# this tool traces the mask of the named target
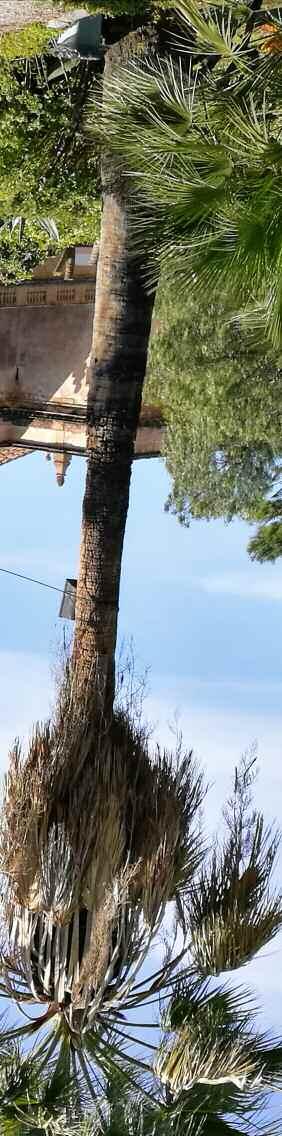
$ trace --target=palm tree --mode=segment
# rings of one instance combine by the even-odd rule
[[[172,1028],[178,1027],[178,1001],[187,1016],[187,1004],[200,997],[202,1008],[208,992],[202,976],[242,965],[277,932],[282,922],[282,898],[270,895],[269,879],[278,845],[278,836],[264,829],[263,819],[252,806],[253,769],[246,759],[236,772],[234,793],[225,809],[228,839],[199,872],[204,847],[196,816],[203,797],[203,781],[190,754],[175,764],[168,754],[149,757],[148,737],[117,708],[114,718],[114,733],[92,736],[92,768],[89,764],[89,715],[84,716],[69,676],[54,719],[33,733],[26,762],[22,759],[18,743],[12,751],[1,820],[1,867],[7,879],[3,913],[0,996],[16,1003],[25,1020],[5,1031],[6,1045],[22,1038],[29,1042],[43,1032],[34,1053],[48,1071],[51,1061],[74,1083],[77,1105],[84,1098],[99,1111],[106,1080],[114,1076],[135,1091],[139,1081],[145,1100],[156,1102],[152,1065],[153,1044],[143,1040],[143,1023],[132,1023],[131,1011],[174,989]],[[150,960],[145,973],[141,970],[163,920],[167,901],[174,901],[183,936],[183,949],[171,949],[153,974]],[[157,1077],[170,1083],[174,1054],[162,1050],[155,1069]],[[181,1065],[186,1062],[187,1025],[175,1044],[181,1049]],[[165,1113],[164,1132],[174,1130],[172,1115]],[[138,1045],[145,1049],[145,1059],[136,1056],[135,1026]],[[241,1067],[236,1047],[235,1076],[239,1077]],[[189,998],[181,977],[190,976]],[[200,1089],[200,1111],[205,1109]]]
[[[91,1086],[83,1046],[103,1069],[107,1053],[119,1057],[119,1046],[104,1041],[104,1033],[116,1027],[121,1007],[145,997],[142,982],[135,987],[137,972],[162,921],[167,900],[180,899],[201,859],[202,849],[195,822],[203,794],[203,782],[190,753],[174,767],[171,755],[158,753],[152,762],[146,735],[122,710],[112,711],[115,693],[114,665],[121,558],[135,436],[139,416],[153,301],[144,286],[141,257],[131,256],[128,200],[114,161],[105,158],[102,164],[104,200],[96,295],[92,360],[89,371],[88,433],[88,465],[84,503],[74,648],[60,691],[58,706],[52,721],[35,729],[25,762],[17,742],[11,754],[3,816],[2,867],[8,881],[5,906],[8,931],[2,955],[2,991],[20,1003],[30,1000],[44,1004],[44,1013],[22,1029],[24,1037],[52,1021],[56,1032],[44,1041],[44,1052],[67,1040],[71,1060],[78,1061]],[[116,48],[107,56],[107,75],[115,65]],[[138,36],[139,49],[146,50],[147,38]]]
[[[281,10],[275,8],[270,30],[261,4],[247,5],[199,2],[195,0],[177,0],[178,34],[171,45],[175,53],[181,49],[181,58],[133,61],[123,66],[103,88],[103,101],[96,100],[90,116],[94,133],[107,141],[132,189],[132,207],[136,227],[135,247],[148,251],[150,262],[149,280],[155,285],[161,269],[173,288],[198,289],[200,296],[219,293],[230,314],[242,312],[247,327],[270,337],[275,347],[282,347],[281,301],[281,215],[280,210],[281,108],[281,64],[277,44],[282,42]]]
[[[113,1031],[112,1052],[115,1060],[120,1046],[115,1037],[122,1012],[144,1000],[151,989],[150,979],[137,981],[137,975],[163,920],[167,903],[174,900],[181,911],[185,895],[204,855],[198,817],[204,791],[203,778],[191,754],[151,754],[147,734],[121,707],[116,709],[110,725],[98,721],[83,693],[79,702],[77,683],[70,665],[54,718],[43,726],[36,726],[25,761],[17,742],[11,754],[1,821],[0,855],[1,867],[7,881],[4,903],[4,941],[2,950],[0,994],[15,998],[20,1006],[27,1002],[42,1004],[43,1012],[20,1030],[24,1037],[52,1024],[52,1038],[45,1038],[45,1048],[60,1046],[66,1040],[70,1051],[84,1067],[83,1046],[87,1047],[103,1069],[107,1052],[109,1031]],[[163,983],[164,974],[162,963],[154,979],[153,990]],[[168,973],[177,960],[167,959]]]
[[[208,1136],[212,1133],[221,1136],[237,1136],[241,1133],[257,1130],[257,1122],[261,1131],[268,1131],[268,1125],[263,1122],[263,1113],[269,1103],[270,1093],[282,1089],[282,1042],[258,1031],[256,1027],[256,1015],[250,994],[242,989],[214,988],[208,983],[197,979],[189,980],[176,990],[164,1019],[164,1037],[156,1063],[156,1072],[166,1086],[175,1114],[175,1131],[194,1134],[201,1132]]]
[[[84,504],[74,646],[53,720],[35,729],[25,763],[17,743],[11,755],[3,822],[2,866],[9,882],[6,900],[9,930],[3,957],[3,987],[19,1001],[28,996],[45,1003],[42,1025],[54,1018],[56,1039],[60,1044],[66,1030],[71,1050],[77,1050],[83,1063],[82,1044],[90,1030],[98,1036],[97,1061],[103,1064],[103,1033],[109,1016],[112,1023],[133,990],[136,973],[162,920],[167,900],[179,898],[201,859],[202,851],[194,823],[203,794],[202,779],[189,753],[174,769],[171,756],[157,753],[155,762],[150,757],[147,735],[123,711],[112,711],[115,693],[114,663],[121,559],[135,437],[139,416],[153,302],[145,290],[140,256],[132,256],[129,237],[130,222],[127,197],[114,161],[105,156],[102,163],[103,212],[97,280],[92,357],[89,370],[88,428],[88,461]],[[108,52],[105,72],[112,73],[120,48]],[[138,49],[147,50],[147,38],[138,36]]]
[[[82,1071],[91,1097],[96,1101],[100,1071],[105,1077],[120,1061],[121,1039],[125,1041],[122,1015],[159,990],[175,964],[174,958],[150,980],[136,977],[161,922],[168,900],[175,900],[185,930],[185,913],[194,910],[187,897],[203,855],[196,822],[204,786],[190,753],[175,768],[172,757],[157,752],[155,761],[151,759],[147,735],[120,709],[113,710],[115,686],[114,663],[121,556],[128,500],[134,437],[138,421],[153,300],[145,289],[142,258],[131,250],[131,217],[127,187],[121,182],[115,159],[103,163],[104,204],[98,272],[88,411],[88,469],[84,502],[80,576],[78,586],[74,650],[53,720],[35,730],[25,762],[17,743],[12,751],[1,828],[1,867],[8,881],[5,908],[8,930],[2,952],[2,994],[22,1004],[41,1003],[44,1012],[21,1027],[23,1038],[37,1033],[41,1026],[51,1028],[41,1044],[44,1060],[65,1048],[69,1066]],[[275,858],[272,844],[266,867],[261,867],[261,843],[257,836],[252,855],[259,882],[252,890],[268,910],[268,938],[281,923],[280,905],[268,904],[269,862]],[[107,64],[106,82],[116,74],[112,67],[115,51]],[[19,1033],[17,1028],[8,1034],[10,1040]]]

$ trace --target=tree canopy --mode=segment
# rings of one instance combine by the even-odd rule
[[[0,278],[4,284],[28,276],[36,262],[55,249],[47,236],[38,232],[37,217],[54,216],[59,233],[59,247],[75,243],[92,243],[99,233],[100,205],[98,166],[99,147],[87,139],[84,127],[85,106],[97,79],[97,65],[90,61],[77,63],[73,69],[60,71],[58,57],[52,53],[51,31],[38,22],[0,36],[0,225],[10,217],[23,216],[27,222],[24,242],[20,241],[18,233],[11,235],[0,228]],[[104,16],[104,35],[107,42],[126,33],[136,20],[147,21],[162,8],[169,7],[170,0],[152,0],[152,5],[142,0],[87,0],[85,6],[89,13],[101,12]],[[77,6],[77,0],[67,0],[66,4],[58,3],[58,13]]]
[[[55,58],[42,57],[41,61],[29,61],[28,70],[25,60],[2,59],[0,73],[0,220],[4,223],[8,218],[22,215],[27,222],[25,247],[20,247],[16,233],[10,241],[5,230],[0,231],[0,259],[2,263],[1,280],[18,278],[27,273],[30,251],[30,269],[37,249],[37,259],[54,250],[47,235],[38,233],[37,217],[53,216],[59,229],[60,247],[74,243],[90,243],[96,239],[99,229],[100,208],[97,181],[97,153],[88,146],[83,127],[84,105],[96,75],[92,67],[83,62],[67,75],[61,75],[51,81],[49,72],[59,64]]]
[[[270,348],[249,340],[238,326],[228,327],[223,306],[192,296],[178,297],[164,284],[160,287],[156,307],[155,332],[152,336],[147,376],[146,398],[162,404],[168,425],[165,450],[166,461],[173,483],[168,506],[177,513],[180,520],[188,525],[193,518],[223,517],[229,521],[235,516],[249,518],[251,509],[270,491],[279,474],[279,459],[282,452],[282,358]]]
[[[282,555],[282,495],[281,490],[274,497],[267,500],[258,502],[253,511],[250,519],[259,521],[261,522],[257,529],[255,534],[248,543],[248,550],[252,559],[262,562],[267,561],[274,561]]]
[[[2,1023],[0,1034],[0,1131],[25,1136],[31,1130],[67,1136],[85,1115],[89,1118],[88,1134],[152,1136],[157,1132],[164,1136],[174,1132],[198,1136],[204,1127],[205,1136],[246,1132],[256,1113],[261,1121],[262,1110],[282,1083],[282,1042],[260,1032],[251,994],[241,986],[229,988],[222,985],[222,974],[246,964],[265,943],[270,942],[282,926],[282,897],[270,882],[280,840],[280,831],[265,824],[263,815],[254,805],[255,756],[245,756],[235,771],[233,790],[223,812],[225,829],[213,842],[212,851],[205,847],[187,892],[182,891],[181,921],[185,950],[173,956],[174,937],[166,941],[165,959],[156,971],[156,955],[151,955],[152,974],[143,973],[136,984],[137,964],[126,1002],[114,997],[113,982],[107,987],[110,1019],[107,1026],[97,1007],[97,988],[88,983],[95,956],[81,924],[79,937],[68,953],[68,966],[74,961],[73,953],[85,954],[88,967],[82,986],[75,983],[76,1010],[70,1015],[70,990],[62,1000],[62,951],[57,959],[57,949],[62,933],[72,931],[71,923],[60,917],[56,924],[53,904],[49,925],[57,928],[50,955],[45,936],[41,939],[38,917],[38,893],[33,892],[33,931],[28,948],[27,910],[14,901],[4,914],[3,933],[13,910],[13,935],[20,916],[23,934],[16,937],[16,949],[3,938],[0,955],[0,997],[17,1002],[23,1013],[23,1025]],[[158,994],[162,998],[160,1018],[153,1013],[151,1022],[132,1021],[131,1012],[139,1006],[157,1006]],[[41,850],[49,885],[62,895],[43,843]],[[44,991],[38,977],[43,968],[61,992],[60,998],[50,997],[44,980]],[[86,984],[96,1017],[85,1016],[82,991]],[[106,872],[106,897],[115,895],[116,881]],[[101,964],[104,959],[105,940],[97,933]],[[105,860],[105,848],[100,839],[100,858]],[[33,1011],[34,1002],[40,1004],[40,1016]],[[113,827],[109,826],[109,843],[113,838]],[[147,1030],[155,1030],[153,1044]],[[50,907],[51,891],[44,906]],[[141,969],[145,955],[138,957]],[[10,773],[18,778],[16,766]],[[133,765],[136,772],[136,746]],[[194,799],[196,812],[200,802]]]

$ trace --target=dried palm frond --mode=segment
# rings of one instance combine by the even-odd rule
[[[260,1075],[250,1051],[246,1053],[238,1043],[227,1043],[218,1048],[216,1044],[210,1046],[208,1037],[205,1045],[197,1047],[197,1038],[191,1040],[190,1032],[188,1028],[183,1027],[178,1037],[176,1046],[171,1048],[168,1054],[164,1055],[156,1070],[162,1081],[168,1083],[174,1093],[192,1088],[195,1083],[211,1085],[232,1082],[237,1088],[245,1089],[252,1078],[254,1084]]]
[[[78,908],[68,924],[55,924],[50,916],[43,912],[39,914],[19,906],[14,909],[10,927],[10,942],[12,951],[19,960],[26,983],[34,999],[52,1004],[57,1010],[61,1009],[65,1017],[74,1028],[86,1018],[90,1008],[108,1010],[108,1005],[120,986],[121,973],[134,963],[143,944],[144,935],[144,928],[139,927],[135,912],[128,906],[128,892],[134,871],[129,869],[124,871],[121,878],[106,893],[103,905],[98,909]]]
[[[266,23],[259,26],[255,41],[262,53],[269,54],[267,53],[280,55],[282,51],[282,45],[281,24],[277,23]]]
[[[217,844],[208,863],[204,865],[197,880],[192,883],[189,895],[189,911],[192,959],[202,974],[219,973],[224,970],[236,968],[249,959],[276,934],[282,924],[282,896],[270,895],[270,879],[280,840],[279,833],[264,826],[263,816],[252,807],[252,786],[254,778],[254,758],[243,757],[240,768],[235,771],[234,791],[224,812],[227,834],[222,845]]]
[[[73,696],[71,676],[67,675],[54,721],[35,728],[26,759],[22,757],[18,741],[10,755],[10,765],[6,780],[0,832],[0,869],[8,876],[14,900],[34,911],[47,910],[57,922],[67,922],[79,904],[99,908],[105,890],[126,866],[139,864],[138,874],[134,873],[133,893],[142,903],[148,922],[155,919],[156,898],[149,900],[154,881],[159,893],[158,910],[167,898],[173,898],[176,890],[184,887],[201,862],[202,848],[197,817],[204,793],[203,779],[190,752],[182,758],[179,748],[176,755],[160,752],[150,755],[146,731],[132,722],[119,710],[108,727],[98,722],[87,701]]]
[[[197,930],[193,930],[191,944],[193,962],[201,974],[219,974],[224,971],[236,969],[249,960],[267,943],[274,937],[282,925],[281,900],[277,899],[252,915],[243,915],[236,910],[236,905],[226,916],[220,915],[215,916],[211,913],[210,917],[203,921]]]

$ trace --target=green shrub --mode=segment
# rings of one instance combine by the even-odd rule
[[[5,33],[0,36],[0,58],[8,61],[20,58],[32,58],[43,53],[50,38],[51,33],[49,29],[38,23],[33,23],[15,32],[9,32]]]
[[[32,90],[25,87],[25,63],[2,60],[0,71],[0,221],[4,222],[13,217],[23,217],[26,221],[25,237],[29,239],[32,256],[36,254],[35,244],[39,250],[39,260],[52,251],[49,236],[38,229],[37,218],[53,217],[58,228],[61,246],[78,243],[90,243],[96,239],[99,231],[100,207],[97,179],[98,159],[94,149],[89,149],[83,127],[84,102],[95,80],[95,73],[90,71],[86,76],[82,65],[69,74],[67,88],[64,78],[44,87],[41,83],[36,64],[32,59],[29,64]],[[33,268],[33,261],[25,260],[21,262],[22,250],[28,252],[28,244],[24,250],[19,249],[18,229],[11,245],[11,271],[15,279],[19,278],[21,263],[25,275]],[[6,228],[3,233],[2,280],[8,270],[6,264],[8,253]]]
[[[32,276],[33,269],[46,255],[45,249],[40,247],[40,244],[29,235],[23,237],[20,243],[18,237],[15,233],[12,234],[4,228],[0,230],[0,285],[8,285]]]

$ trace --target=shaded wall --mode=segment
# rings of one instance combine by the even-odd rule
[[[32,405],[36,412],[36,406],[51,401],[59,404],[68,403],[71,407],[87,406],[87,363],[91,345],[94,309],[94,285],[68,284],[64,282],[59,285],[53,284],[41,289],[33,284],[23,290],[23,303],[19,302],[20,289],[0,294],[0,405]]]

